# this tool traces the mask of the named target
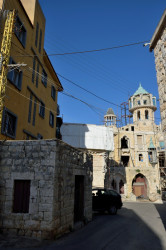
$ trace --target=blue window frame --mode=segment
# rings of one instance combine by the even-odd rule
[[[3,134],[14,139],[15,139],[16,135],[17,121],[17,116],[12,112],[6,108],[5,107],[3,111],[2,126],[2,132],[1,130],[2,134]]]
[[[18,16],[16,18],[15,25],[15,29],[14,31],[16,36],[20,42],[23,46],[25,49],[26,42],[26,38],[27,32],[22,22]]]
[[[39,114],[43,119],[45,116],[45,105],[41,100],[39,110]]]
[[[37,99],[35,98],[34,104],[33,117],[32,125],[35,126],[35,121],[36,113]]]
[[[39,63],[37,63],[37,67],[36,78],[36,87],[38,88],[39,74]]]
[[[22,82],[22,75],[23,75],[19,68],[14,68],[16,69],[12,68],[14,69],[11,68],[8,73],[7,76],[8,79],[17,89],[21,90]],[[9,62],[9,64],[16,64],[14,60],[10,57]]]
[[[54,114],[50,111],[49,121],[49,125],[52,127],[54,127]]]
[[[56,90],[54,86],[51,86],[51,96],[55,102],[56,94]]]
[[[43,68],[42,72],[42,76],[41,80],[45,87],[47,87],[47,74]]]

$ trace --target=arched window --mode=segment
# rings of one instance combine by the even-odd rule
[[[140,111],[138,111],[137,114],[137,119],[140,120]]]
[[[149,114],[148,110],[145,110],[145,119],[149,119]]]
[[[126,136],[125,135],[122,139],[121,137],[121,148],[128,148],[129,147],[128,142],[128,140]]]

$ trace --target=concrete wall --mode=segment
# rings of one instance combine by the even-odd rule
[[[75,149],[60,141],[56,140],[42,140],[40,141],[11,141],[1,142],[0,153],[0,167],[1,171],[0,180],[1,185],[0,186],[0,228],[5,232],[12,232],[19,235],[24,235],[47,239],[55,237],[68,231],[74,227],[74,204],[75,182],[75,175],[80,175],[84,176],[84,217],[86,221],[90,221],[92,218],[92,202],[91,198],[92,178],[92,156]],[[30,180],[30,192],[29,213],[13,213],[13,202],[14,180]]]
[[[87,149],[91,149],[96,150],[94,149],[102,150],[106,150],[113,151],[114,149],[113,131],[112,128],[108,127],[90,124],[78,124],[64,123],[61,128],[61,132],[63,140],[67,143],[75,147],[80,148]]]

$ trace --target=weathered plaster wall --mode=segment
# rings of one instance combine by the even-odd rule
[[[60,141],[56,140],[42,140],[38,141],[11,141],[1,142],[0,153],[0,209],[1,216],[0,219],[0,227],[4,232],[8,231],[16,234],[44,238],[52,238],[64,233],[73,227],[74,223],[74,203],[75,181],[75,175],[83,175],[85,188],[84,195],[84,216],[86,221],[90,221],[92,217],[91,189],[92,185],[92,156],[75,149]],[[14,180],[30,180],[30,194],[29,213],[13,213],[13,190]]]

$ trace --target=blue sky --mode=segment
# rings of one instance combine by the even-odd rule
[[[153,52],[149,53],[149,46],[145,47],[141,44],[139,45],[131,46],[98,52],[70,55],[50,56],[50,59],[66,92],[83,101],[78,101],[59,92],[58,101],[64,122],[96,124],[103,124],[103,117],[109,107],[113,108],[116,115],[121,116],[120,104],[127,101],[129,97],[136,91],[140,82],[146,90],[154,95],[158,98],[158,91],[154,58]],[[39,0],[46,19],[45,42],[45,48],[48,54],[53,54],[77,51],[83,51],[114,47],[145,41],[150,41],[160,19],[166,7],[165,0],[115,0],[117,1],[109,0],[63,0],[59,1],[51,0],[47,1],[43,0]],[[68,79],[100,97],[106,99],[109,103],[103,101],[77,87],[73,84],[63,78]],[[156,123],[159,123],[160,119],[159,102],[157,102]],[[83,102],[87,102],[86,106]]]

